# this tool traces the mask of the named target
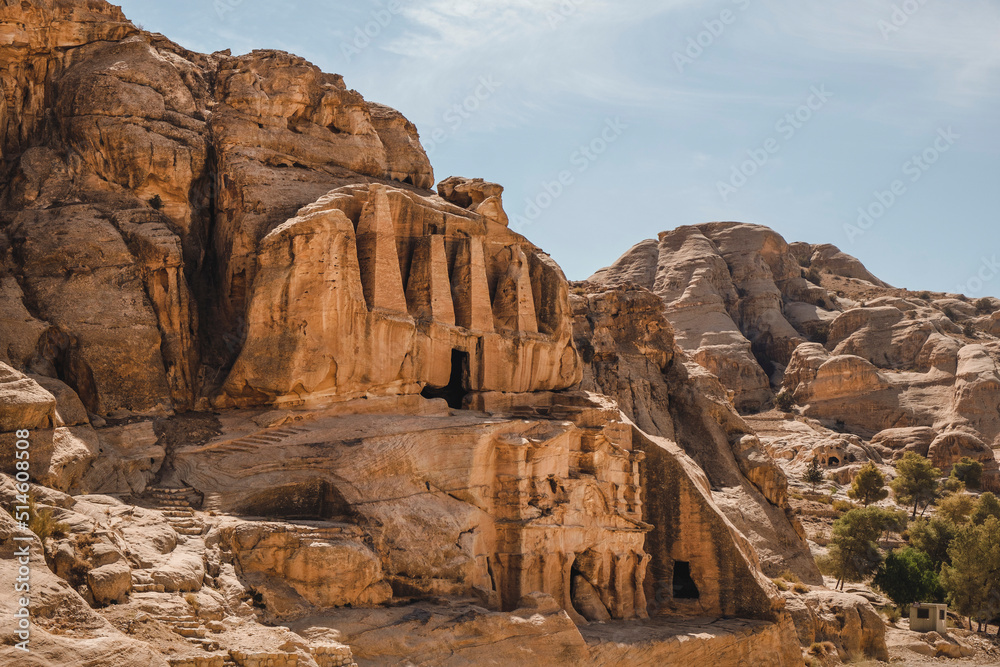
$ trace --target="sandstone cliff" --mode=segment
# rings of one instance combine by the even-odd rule
[[[577,343],[585,363],[583,388],[616,398],[623,412],[648,433],[675,440],[703,469],[719,506],[753,544],[765,570],[772,577],[789,568],[807,582],[822,582],[800,528],[787,503],[787,482],[784,472],[768,455],[754,432],[733,408],[727,392],[718,379],[688,359],[687,354],[676,344],[672,326],[665,318],[661,300],[646,289],[631,285],[605,289],[591,283],[576,283],[572,289]]]
[[[0,657],[31,665],[251,665],[450,664],[486,660],[538,664],[704,659],[792,666],[801,658],[792,618],[768,575],[782,552],[806,578],[815,571],[786,507],[786,480],[730,405],[720,381],[684,361],[652,300],[643,301],[634,326],[660,327],[648,341],[627,326],[585,326],[612,306],[613,292],[581,305],[555,262],[508,226],[499,184],[452,176],[437,185],[414,126],[395,110],[366,101],[340,78],[282,51],[198,54],[136,27],[104,1],[34,0],[0,5],[0,60],[5,67],[0,110],[3,179],[0,233],[0,502],[16,505],[16,430],[30,430],[32,511],[51,519],[31,544],[38,588],[33,604],[35,652],[26,658],[6,643]],[[11,536],[23,530],[4,519],[0,581],[10,587],[17,572]],[[632,398],[615,383],[633,367],[649,393]],[[603,344],[606,365],[580,358]],[[618,639],[586,628],[604,622]]]

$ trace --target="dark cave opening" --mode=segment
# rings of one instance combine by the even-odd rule
[[[698,599],[700,595],[698,588],[691,575],[689,562],[681,561],[675,561],[673,568],[673,580],[672,584],[673,592],[674,599]]]
[[[469,354],[465,351],[453,349],[451,356],[451,371],[448,384],[444,387],[438,387],[426,386],[420,394],[426,398],[444,398],[451,409],[462,409],[462,404],[468,388],[469,360]]]

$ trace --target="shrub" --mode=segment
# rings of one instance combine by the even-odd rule
[[[779,591],[785,592],[789,590],[788,584],[779,578],[773,578],[772,581]]]
[[[835,576],[835,565],[831,557],[828,554],[815,557],[814,561],[815,561],[817,568],[822,575],[831,577]]]
[[[160,196],[157,194],[148,200],[149,205],[154,209],[158,211],[164,207],[164,204]]]
[[[53,510],[49,508],[39,509],[34,498],[29,496],[28,505],[28,511],[29,515],[28,528],[40,538],[43,542],[50,537],[55,538],[63,537],[68,533],[69,528],[68,524],[57,521],[53,515]]]
[[[970,521],[977,525],[983,524],[990,516],[995,517],[1000,521],[1000,502],[994,494],[990,492],[985,492],[979,497],[974,510],[970,516]]]
[[[941,495],[954,494],[964,492],[966,487],[965,483],[953,475],[941,482],[939,491]]]
[[[919,519],[910,525],[908,532],[909,543],[929,556],[937,567],[942,563],[947,563],[949,559],[948,549],[957,531],[956,525],[942,516],[934,516],[929,519],[923,518]]]
[[[900,608],[895,606],[893,606],[884,608],[883,612],[888,622],[894,624],[901,620],[902,615]]]
[[[805,273],[805,278],[810,282],[816,285],[821,285],[822,280],[821,275],[815,268],[809,268]]]
[[[784,388],[777,393],[775,400],[775,405],[777,409],[783,412],[790,412],[795,403],[791,393]]]
[[[936,515],[957,525],[966,523],[973,512],[976,508],[976,499],[969,494],[961,491],[947,495],[937,503],[937,511]]]
[[[811,645],[808,650],[809,653],[815,656],[837,655],[837,651],[836,647],[832,642],[827,641],[823,642],[816,642]]]
[[[787,569],[779,574],[779,578],[787,582],[792,583],[800,583],[800,578],[794,573],[791,570]]]
[[[845,513],[857,507],[849,501],[841,500],[833,500],[832,506],[834,510],[840,513]]]
[[[189,592],[184,594],[184,600],[192,607],[196,614],[201,610],[201,604],[198,598],[194,593]]]
[[[931,298],[931,294],[927,291],[922,291],[917,294],[917,298],[918,298],[922,300],[929,301]]]
[[[802,583],[795,583],[792,587],[793,591],[798,594],[804,594],[809,592],[810,588],[806,585]]]
[[[971,324],[967,323],[962,326],[963,335],[970,338],[976,338],[976,330]]]
[[[993,302],[987,298],[980,298],[975,302],[976,314],[983,315],[991,314],[994,309]]]

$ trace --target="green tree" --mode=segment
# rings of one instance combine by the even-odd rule
[[[942,567],[941,582],[947,592],[949,603],[961,614],[977,621],[980,625],[996,617],[1000,610],[1000,519],[990,516],[982,525],[970,524],[962,528],[955,537],[948,551],[952,563]]]
[[[966,487],[965,483],[954,476],[950,476],[941,482],[937,493],[941,496],[952,494],[960,493],[965,491]]]
[[[976,489],[980,488],[983,469],[983,464],[968,457],[962,457],[958,462],[953,465],[951,475],[965,483],[966,487],[972,489]]]
[[[916,518],[918,508],[923,504],[924,508],[936,498],[938,493],[938,480],[941,476],[941,471],[933,466],[928,459],[913,452],[907,452],[901,460],[896,463],[898,477],[892,481],[891,486],[898,503],[905,505],[913,504],[912,518]]]
[[[837,577],[836,588],[842,588],[845,580],[857,581],[874,572],[882,560],[876,541],[885,529],[887,522],[894,520],[893,513],[874,507],[850,510],[834,522],[829,550],[829,563],[832,574]]]
[[[993,516],[1000,520],[1000,502],[994,494],[990,492],[985,492],[979,497],[974,510],[969,517],[971,522],[978,525],[983,524],[989,516]]]
[[[873,462],[869,462],[860,469],[854,479],[852,485],[847,493],[848,497],[862,502],[865,507],[886,498],[889,492],[885,487],[885,477]]]
[[[897,607],[902,608],[915,602],[926,602],[934,600],[940,588],[933,561],[923,552],[911,547],[890,552],[879,567],[871,583],[891,599]]]
[[[976,499],[968,493],[962,492],[950,494],[941,499],[937,504],[937,510],[936,515],[945,519],[957,525],[966,523],[977,506]]]
[[[936,516],[929,518],[920,518],[910,525],[908,531],[910,544],[928,555],[937,567],[949,561],[948,549],[958,530],[955,524],[941,516]]]
[[[890,537],[891,533],[897,533],[901,534],[906,530],[909,520],[906,510],[898,510],[882,509],[884,526],[883,530],[885,534],[883,539],[887,541]]]
[[[825,475],[818,459],[814,457],[807,468],[803,478],[805,482],[811,485],[813,492],[815,492],[817,485],[825,479]]]

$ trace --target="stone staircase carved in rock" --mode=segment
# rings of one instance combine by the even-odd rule
[[[190,487],[169,488],[165,487],[152,487],[146,490],[148,496],[162,513],[170,525],[178,534],[188,536],[201,536],[206,528],[205,522],[196,514],[194,506],[199,502],[197,491]]]
[[[195,647],[207,652],[219,651],[221,647],[217,640],[208,637],[209,630],[195,615],[152,615],[156,620],[168,626],[171,630],[184,638]],[[216,657],[220,658],[223,656],[211,656]]]

